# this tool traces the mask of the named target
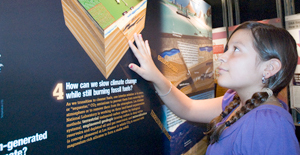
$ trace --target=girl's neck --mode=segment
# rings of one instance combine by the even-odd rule
[[[236,91],[240,98],[240,106],[244,106],[245,105],[247,100],[251,99],[254,93],[262,91],[260,90],[262,89],[257,89],[251,90],[247,89],[249,90],[236,90]]]

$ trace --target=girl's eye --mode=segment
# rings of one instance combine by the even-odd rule
[[[235,47],[234,48],[235,53],[236,51],[240,51],[239,48]]]

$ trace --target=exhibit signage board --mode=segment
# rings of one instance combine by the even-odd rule
[[[183,154],[188,152],[203,136],[206,127],[180,119],[168,110],[159,98],[150,82],[144,80],[128,68],[128,64],[133,62],[139,64],[128,45],[129,40],[134,41],[133,33],[141,33],[145,39],[149,40],[154,61],[163,74],[171,81],[173,85],[189,96],[198,99],[214,97],[213,77],[211,19],[210,6],[201,0],[195,1],[175,1],[163,0],[159,1],[137,0],[52,0],[8,1],[1,1],[0,10],[0,83],[0,154],[153,154]]]
[[[160,11],[159,18],[160,16],[160,23],[157,29],[160,33],[160,38],[159,42],[155,44],[160,46],[152,46],[152,52],[156,52],[154,58],[158,67],[165,76],[179,89],[186,94],[195,99],[199,99],[214,98],[214,92],[213,61],[212,43],[211,6],[202,0],[193,1],[191,0],[160,0],[158,7]],[[179,118],[175,115],[164,105],[158,111],[162,110],[162,114],[163,118],[161,120],[164,127],[172,139],[165,142],[165,147],[170,147],[169,154],[181,154],[193,146],[198,147],[197,142],[203,138],[203,133],[206,129],[206,124],[196,125]],[[155,30],[150,32],[157,32]],[[194,152],[193,154],[198,154]]]

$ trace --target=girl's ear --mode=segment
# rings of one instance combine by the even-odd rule
[[[265,78],[268,78],[274,75],[278,72],[280,71],[281,67],[282,67],[281,62],[279,59],[275,58],[271,59],[266,62],[266,67],[264,71],[265,73]]]

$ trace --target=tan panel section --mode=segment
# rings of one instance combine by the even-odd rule
[[[137,15],[133,19],[129,24],[134,24],[131,28],[126,30],[125,32],[126,36],[124,34],[124,30],[123,32],[119,29],[118,28],[111,34],[106,38],[105,39],[105,48],[106,52],[105,53],[106,61],[107,67],[106,65],[107,73],[107,77],[109,76],[127,51],[129,47],[128,42],[128,38],[133,41],[134,40],[133,35],[135,33],[139,33],[143,30],[145,25],[145,21],[146,9],[142,11]]]
[[[139,33],[143,30],[145,25],[145,21],[146,17],[145,18],[146,13],[146,9],[143,10],[131,20],[130,24],[133,26],[130,27],[132,28],[123,30],[123,32],[128,39],[132,41],[134,40],[133,35],[135,33]],[[131,24],[135,24],[133,25]]]
[[[62,3],[65,20],[67,26],[77,40],[92,60],[104,76],[105,75],[106,75],[105,53],[104,44],[104,39],[102,34],[100,33],[101,29],[97,28],[95,24],[86,13],[86,10],[82,8],[82,6],[75,0],[62,0]]]
[[[130,28],[122,32],[119,28],[114,29],[104,40],[104,33],[103,29],[99,26],[89,14],[81,5],[77,0],[62,0],[62,4],[66,25],[77,40],[103,75],[108,78],[112,72],[124,55],[129,48],[128,43],[128,38],[133,41],[133,33],[139,33],[143,30],[145,22],[146,9],[134,17],[129,24],[133,24]]]
[[[121,29],[116,28],[109,36],[105,38],[106,52],[105,51],[106,63],[107,77],[109,77],[109,76],[122,58],[128,49],[129,47],[127,38],[124,35],[120,30]]]

